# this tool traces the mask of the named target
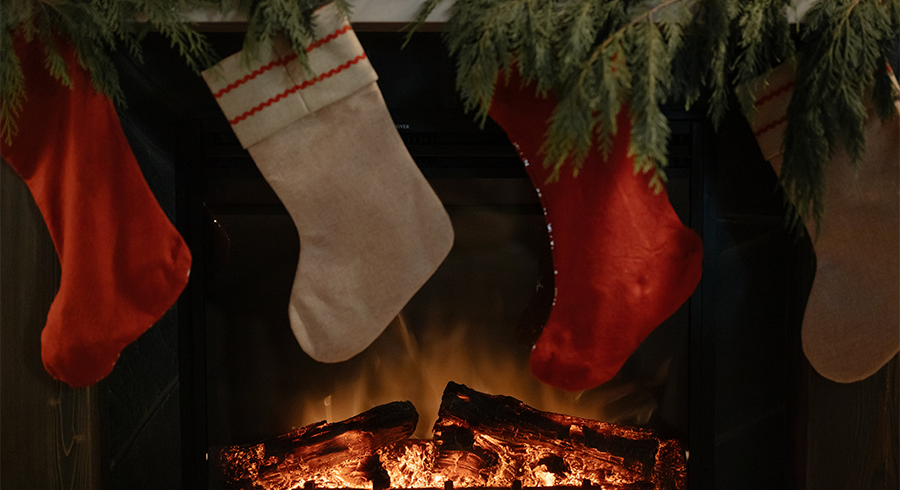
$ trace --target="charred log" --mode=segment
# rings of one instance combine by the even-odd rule
[[[544,465],[543,474],[560,475],[576,468],[597,483],[627,485],[640,489],[645,484],[660,490],[685,488],[685,466],[684,453],[678,441],[660,440],[652,431],[617,426],[600,422],[536,410],[511,397],[484,394],[452,382],[446,387],[434,428],[435,443],[438,449],[436,464],[439,470],[452,471],[452,465],[459,461],[480,464],[479,471],[493,475],[487,477],[488,483],[506,485],[509,478],[523,478],[521,463],[537,458],[533,465]]]
[[[224,447],[213,450],[215,464],[220,470],[222,487],[245,490],[256,489],[272,490],[293,488],[323,473],[328,473],[352,486],[372,482],[377,488],[387,488],[391,484],[375,453],[379,450],[406,439],[414,432],[419,417],[411,402],[394,402],[376,407],[344,421],[333,423],[318,422],[257,444]]]
[[[685,486],[685,453],[677,441],[660,439],[651,431],[624,427],[536,410],[511,397],[488,395],[451,382],[444,393],[438,419],[434,427],[434,441],[409,440],[419,417],[410,402],[397,402],[377,407],[345,421],[331,424],[320,422],[256,444],[233,446],[211,451],[220,477],[220,487],[240,490],[308,488],[438,488],[444,485],[445,489],[476,487],[483,489],[550,487],[561,488],[584,487],[624,490],[682,490]]]

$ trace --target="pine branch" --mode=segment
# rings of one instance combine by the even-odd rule
[[[259,49],[264,46],[269,46],[275,36],[284,35],[288,40],[301,65],[310,72],[306,48],[315,40],[315,10],[329,2],[325,0],[239,0],[238,11],[247,15],[248,23],[243,46],[243,61],[248,64],[259,58]],[[347,0],[332,0],[341,15],[350,17],[350,6]]]
[[[617,31],[603,41],[598,48],[591,54],[591,60],[593,60],[599,55],[599,51],[619,36],[623,35],[626,30],[640,23],[645,22],[653,23],[653,15],[658,11],[676,3],[684,1],[685,0],[666,0],[650,9],[646,13],[634,18],[632,21],[618,29]],[[644,15],[647,15],[647,19],[644,19]]]
[[[554,85],[554,81],[558,74],[558,65],[555,58],[555,44],[557,43],[554,26],[557,14],[553,8],[553,0],[525,0],[523,6],[523,13],[522,24],[518,29],[520,37],[518,45],[513,42],[512,49],[518,52],[519,70],[525,81],[536,80],[536,88],[539,93],[544,93]]]
[[[592,145],[593,128],[597,123],[590,110],[585,110],[589,103],[586,97],[585,91],[574,88],[562,92],[560,99],[551,116],[547,133],[547,137],[540,151],[545,154],[544,167],[552,170],[546,182],[554,182],[558,180],[563,166],[570,160],[573,166],[573,174],[577,175]]]
[[[517,68],[525,83],[534,83],[539,97],[552,90],[559,99],[542,148],[555,176],[569,162],[576,174],[593,146],[608,156],[616,130],[616,115],[627,102],[632,116],[631,148],[638,171],[653,171],[652,184],[660,189],[667,158],[668,122],[659,107],[668,99],[682,100],[688,108],[706,94],[710,119],[717,125],[728,109],[730,87],[746,82],[794,55],[794,46],[786,13],[793,0],[459,0],[451,7],[445,40],[457,64],[456,82],[464,107],[484,123],[499,75]],[[869,93],[881,118],[896,117],[897,94],[884,63],[895,39],[900,37],[900,0],[819,0],[807,14],[795,94],[789,106],[782,177],[788,199],[796,209],[795,224],[813,216],[818,223],[823,215],[824,169],[838,145],[845,147],[857,165],[865,149],[864,124]],[[149,25],[161,32],[195,71],[216,61],[208,42],[184,20],[183,11],[198,6],[236,7],[249,18],[244,50],[248,57],[275,35],[285,34],[303,64],[307,59],[305,49],[315,33],[313,12],[324,0],[3,0],[3,34],[0,40],[0,135],[9,142],[15,132],[15,119],[26,93],[21,67],[12,47],[13,33],[44,42],[46,65],[52,75],[67,83],[69,72],[55,48],[54,36],[68,36],[75,45],[79,64],[89,70],[95,87],[118,102],[122,100],[117,74],[106,53],[122,45],[140,59],[140,40]],[[440,0],[427,0],[408,29],[407,40],[435,8]],[[738,93],[746,112],[752,112],[752,95]],[[334,0],[342,14],[349,15],[348,0]]]
[[[120,88],[118,75],[106,52],[115,49],[115,34],[97,11],[87,9],[82,5],[60,3],[52,19],[48,16],[44,19],[62,36],[71,40],[75,46],[76,55],[79,65],[90,72],[93,87],[98,92],[106,95],[118,105],[123,106],[125,102],[124,94]],[[45,48],[55,49],[56,41],[49,29],[41,34]],[[61,70],[71,69],[75,67],[65,67],[61,57],[59,61]],[[64,84],[71,84],[60,78]],[[55,70],[50,69],[52,75]]]
[[[630,93],[632,76],[629,71],[622,41],[608,44],[599,60],[607,61],[597,70],[605,74],[601,81],[602,87],[595,91],[598,95],[591,107],[594,112],[597,123],[595,134],[602,157],[607,158],[612,150],[613,138],[618,131],[617,122],[617,116],[621,109],[623,101],[627,99],[627,94]]]
[[[412,38],[413,34],[419,30],[425,23],[428,17],[443,0],[426,0],[421,6],[415,17],[411,22],[404,26],[403,30],[407,33],[401,48],[402,49],[406,47]]]
[[[205,37],[193,29],[183,18],[183,4],[177,0],[162,2],[158,0],[134,0],[135,10],[146,17],[148,22],[169,40],[172,47],[176,48],[189,67],[196,72],[200,71],[214,63],[217,57]]]
[[[662,170],[667,162],[668,123],[659,106],[666,100],[671,84],[671,60],[682,44],[685,26],[690,22],[692,1],[666,0],[646,4],[630,0],[574,0],[567,2],[544,0],[461,0],[452,7],[447,36],[448,47],[457,60],[457,84],[465,109],[478,111],[476,117],[483,121],[487,114],[499,74],[510,69],[518,69],[525,84],[534,82],[538,96],[551,89],[558,95],[559,101],[549,122],[547,136],[542,147],[546,166],[552,168],[551,179],[557,178],[563,166],[571,162],[576,175],[589,151],[596,144],[604,155],[608,155],[616,130],[616,117],[623,101],[631,99],[634,119],[632,149],[636,157],[636,171],[654,171],[653,184],[658,191],[666,178]],[[626,40],[641,39],[641,49],[628,49]]]
[[[787,16],[790,1],[780,0],[753,0],[742,5],[736,21],[738,44],[738,54],[731,67],[734,73],[733,84],[738,87],[744,86],[747,82],[760,76],[771,68],[791,58],[795,52],[793,40],[790,35],[790,27]],[[739,90],[738,95],[745,115],[752,120],[755,116],[756,105],[753,92],[748,90]]]
[[[13,136],[17,131],[16,119],[21,111],[25,96],[25,83],[23,71],[13,48],[12,36],[7,28],[0,32],[0,64],[3,68],[0,74],[0,109],[0,136],[11,146]]]
[[[804,36],[805,45],[801,53],[795,91],[788,107],[788,122],[784,138],[784,158],[781,176],[787,199],[793,204],[797,214],[789,218],[794,226],[812,219],[818,229],[822,226],[825,210],[825,172],[839,144],[845,148],[854,166],[861,163],[865,149],[866,101],[871,88],[877,106],[887,115],[886,104],[895,98],[893,90],[885,88],[885,45],[898,35],[898,27],[895,21],[896,0],[884,4],[877,0],[820,0],[806,15],[808,29]]]
[[[150,25],[166,36],[192,69],[199,71],[215,61],[216,56],[208,42],[185,21],[184,13],[192,8],[210,5],[209,0],[6,0],[3,4],[3,63],[0,69],[4,86],[0,91],[0,117],[3,137],[10,141],[15,132],[15,120],[25,94],[20,65],[12,43],[13,35],[22,35],[27,43],[37,39],[45,49],[45,65],[53,77],[70,86],[69,69],[57,50],[57,42],[64,38],[73,43],[79,65],[89,71],[94,88],[120,105],[124,104],[124,95],[119,85],[118,75],[108,53],[122,43],[131,54],[140,59],[140,39]]]
[[[13,26],[26,26],[28,31],[26,34],[30,39],[33,34],[33,26],[27,26],[39,11],[47,7],[43,4],[33,0],[3,0],[0,4],[2,8],[2,25],[6,28]]]
[[[591,136],[595,135],[603,157],[608,156],[616,130],[616,119],[623,99],[631,98],[632,132],[630,153],[635,156],[635,172],[655,172],[650,182],[657,192],[661,190],[665,177],[663,169],[667,164],[667,143],[670,132],[667,119],[659,107],[665,102],[671,83],[671,58],[682,42],[683,25],[690,21],[689,8],[690,3],[679,0],[666,0],[643,11],[637,16],[616,24],[616,30],[607,36],[593,50],[581,69],[574,90],[580,95],[568,104],[587,114],[569,114],[565,104],[559,107],[552,123],[545,147],[548,161],[545,165],[554,165],[554,176],[571,152],[576,175],[593,141]],[[591,120],[591,126],[584,124],[583,120]],[[623,50],[623,41],[628,48]],[[579,98],[590,102],[585,104]]]
[[[561,66],[572,66],[586,58],[594,43],[602,23],[609,15],[608,11],[614,2],[583,1],[585,2],[569,2],[564,5],[560,18],[563,28],[561,35],[561,50],[563,58],[561,62]]]
[[[547,135],[541,149],[545,156],[544,166],[552,169],[548,180],[555,181],[565,163],[570,160],[573,166],[572,173],[577,175],[592,145],[595,133],[604,152],[608,153],[611,143],[611,134],[615,134],[615,124],[622,93],[612,80],[622,81],[623,77],[611,77],[610,59],[616,55],[608,52],[606,56],[584,62],[594,45],[600,31],[607,27],[615,9],[622,5],[615,2],[600,2],[587,0],[580,3],[572,1],[559,12],[559,22],[563,24],[559,40],[560,58],[558,78],[547,80],[556,84],[560,100],[550,120]],[[619,62],[619,75],[627,75],[625,64]],[[624,52],[619,59],[624,61]],[[612,118],[606,117],[611,112]]]
[[[791,37],[787,14],[790,1],[784,0],[754,0],[743,5],[736,21],[738,33],[738,54],[732,66],[734,73],[734,85],[738,87],[737,95],[746,117],[752,120],[756,115],[756,99],[753,91],[740,89],[750,81],[768,71],[773,67],[793,57],[795,52],[794,43]]]
[[[635,157],[635,170],[644,173],[652,171],[651,184],[655,192],[661,191],[665,177],[662,170],[667,164],[667,147],[670,131],[667,118],[663,113],[660,106],[665,102],[668,89],[670,56],[661,32],[652,19],[652,12],[649,12],[645,21],[636,25],[637,28],[626,31],[626,46],[628,46],[628,57],[632,62],[632,83],[631,106],[632,135],[629,153]]]
[[[523,11],[524,0],[510,0],[503,2],[493,2],[489,0],[458,0],[451,9],[451,19],[448,25],[447,42],[450,54],[457,57],[456,84],[466,111],[476,111],[476,118],[482,125],[487,117],[494,90],[494,86],[501,69],[507,70],[512,67],[514,56],[513,46],[522,37],[520,33],[512,30]]]
[[[68,69],[64,60],[57,50],[56,41],[53,37],[53,28],[49,16],[42,16],[39,21],[39,35],[44,41],[44,46],[45,66],[51,75],[58,80],[65,86],[71,88],[73,83],[68,73]]]
[[[728,59],[730,54],[729,37],[730,28],[733,20],[737,14],[737,3],[733,0],[707,0],[704,11],[705,20],[708,24],[707,49],[710,54],[709,63],[709,68],[706,75],[706,83],[711,86],[712,92],[710,96],[708,113],[715,128],[720,124],[728,110],[729,105],[728,98],[731,90],[727,82],[728,76],[725,68],[729,66]]]

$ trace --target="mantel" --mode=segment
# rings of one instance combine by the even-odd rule
[[[398,31],[414,19],[425,0],[348,0],[351,7],[351,21],[356,31]],[[198,30],[206,32],[229,32],[242,31],[246,29],[246,17],[236,12],[223,13],[213,9],[195,10],[188,14],[188,19],[196,22]],[[434,31],[441,30],[443,25],[449,18],[449,9],[454,2],[450,0],[444,0],[428,17],[426,23],[420,30]]]
[[[425,0],[348,0],[352,8],[351,21],[356,31],[397,31],[414,19]],[[187,17],[197,23],[199,30],[207,32],[221,31],[243,31],[246,27],[246,17],[235,12],[224,14],[213,9],[192,11]],[[441,30],[450,17],[449,10],[455,0],[443,0],[431,13],[420,30]],[[796,9],[788,14],[793,22],[801,18],[816,0],[796,0]]]

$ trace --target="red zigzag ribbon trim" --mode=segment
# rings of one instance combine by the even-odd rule
[[[283,58],[275,60],[257,69],[238,80],[229,84],[225,87],[213,94],[215,98],[220,98],[234,89],[242,85],[277,66],[282,66],[298,58],[295,52]],[[306,48],[307,53],[337,38],[351,29],[351,25],[348,24],[323,38],[315,41]]]
[[[787,116],[784,116],[774,121],[773,121],[754,132],[755,136],[759,136],[787,122]]]
[[[312,79],[304,81],[303,83],[294,86],[262,103],[229,121],[230,125],[235,125],[267,107],[296,92],[304,89],[328,78],[344,70],[366,58],[366,54],[364,53],[351,60]]]
[[[312,43],[306,48],[306,52],[308,53],[317,48],[335,39],[341,35],[347,32],[351,29],[351,25],[348,24],[325,37]]]
[[[792,81],[785,85],[778,88],[766,95],[755,101],[755,106],[760,106],[775,98],[779,96],[783,93],[794,88],[796,82]]]

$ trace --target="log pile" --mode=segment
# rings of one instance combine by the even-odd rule
[[[341,422],[331,423],[319,422],[260,443],[216,448],[210,451],[222,487],[242,490],[259,489],[271,490],[296,488],[310,482],[328,484],[335,479],[344,483],[346,487],[361,488],[374,485],[386,489],[389,485],[387,474],[381,466],[377,451],[408,439],[416,429],[418,414],[411,402],[394,402],[379,406]]]
[[[677,490],[686,488],[684,451],[677,441],[660,439],[653,432],[536,410],[511,397],[484,394],[451,381],[444,392],[432,441],[408,439],[415,430],[418,415],[410,402],[396,402],[376,407],[346,421],[329,424],[321,422],[257,444],[225,447],[212,451],[215,468],[222,488],[246,490],[287,490],[297,488],[459,488],[467,487],[490,488],[573,487],[591,486],[607,490]]]
[[[463,479],[471,486],[509,487],[517,480],[527,487],[577,485],[584,479],[597,483],[663,490],[673,490],[686,487],[684,451],[676,440],[660,440],[652,431],[625,427],[553,413],[538,411],[511,397],[482,394],[463,385],[450,382],[444,392],[437,421],[434,427],[434,440],[438,449],[435,464],[437,471],[456,481]]]

